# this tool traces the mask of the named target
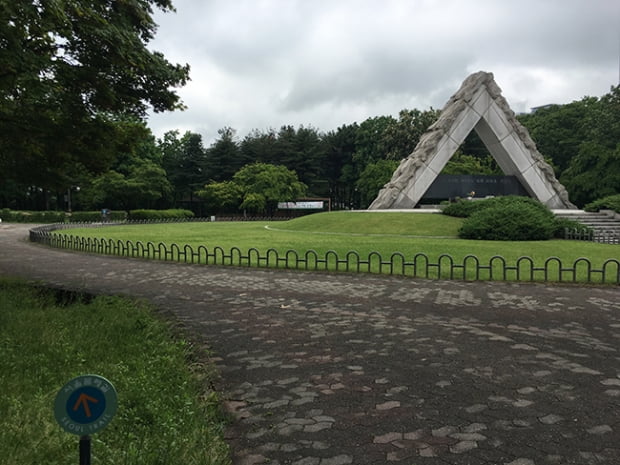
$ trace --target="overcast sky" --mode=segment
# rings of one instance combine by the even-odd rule
[[[480,70],[492,72],[514,112],[528,111],[531,107],[552,103],[564,104],[587,96],[601,96],[618,84],[620,69],[620,0],[173,0],[178,12],[154,15],[159,28],[150,48],[164,53],[171,62],[191,65],[191,81],[178,91],[188,110],[150,116],[149,125],[157,137],[172,129],[202,133],[206,147],[217,137],[217,130],[227,126],[236,129],[240,140],[253,129],[278,129],[285,124],[311,126],[324,132],[374,116],[397,115],[401,109],[441,108],[469,74]]]

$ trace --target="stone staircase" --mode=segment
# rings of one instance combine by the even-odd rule
[[[579,222],[589,227],[593,230],[592,234],[588,235],[578,232],[569,233],[568,239],[581,239],[607,243],[620,244],[620,215],[610,210],[604,210],[600,212],[586,212],[582,210],[552,210],[557,217],[571,219]]]

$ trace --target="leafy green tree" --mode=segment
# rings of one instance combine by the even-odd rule
[[[273,213],[277,206],[277,202],[294,200],[306,194],[306,185],[300,182],[295,172],[281,165],[274,165],[262,163],[255,163],[250,165],[245,166],[234,175],[233,180],[242,189],[243,195],[242,205],[251,203],[252,207],[259,205],[258,198],[261,197],[264,199],[264,205],[260,211],[265,211],[269,214]]]
[[[269,162],[275,164],[280,164],[296,172],[301,182],[305,184],[312,190],[314,195],[327,193],[320,190],[326,191],[325,186],[321,189],[321,184],[324,179],[323,163],[325,159],[326,155],[325,147],[318,132],[315,128],[302,126],[297,129],[290,125],[281,127],[280,131],[278,132],[274,152],[274,156]]]
[[[356,187],[360,195],[361,208],[367,208],[376,197],[380,190],[391,178],[395,170],[398,168],[399,162],[395,160],[378,160],[377,162],[371,163],[366,166],[356,183]]]
[[[324,169],[329,188],[329,194],[333,208],[345,208],[351,205],[353,197],[356,179],[353,164],[353,155],[355,152],[357,133],[359,126],[355,122],[354,124],[341,126],[336,131],[332,131],[323,136],[323,140],[326,152],[326,157]]]
[[[566,170],[562,173],[560,180],[566,187],[574,203],[581,206],[600,198],[620,193],[620,86],[614,86],[609,93],[595,101],[589,100],[590,104],[586,115],[581,124],[584,131],[588,136],[580,142],[577,154],[572,158]]]
[[[356,134],[356,139],[355,143],[356,149],[353,159],[357,166],[358,173],[361,173],[366,165],[380,159],[384,159],[390,151],[389,142],[386,138],[385,134],[388,129],[396,124],[396,120],[390,116],[380,116],[367,119],[360,124]]]
[[[597,199],[616,194],[620,191],[620,143],[613,149],[595,142],[585,142],[580,145],[579,153],[571,160],[570,165],[564,172],[560,180],[565,186],[570,194],[570,198],[577,205],[582,206]]]
[[[248,211],[254,213],[261,213],[266,211],[267,207],[267,201],[266,197],[262,194],[253,192],[250,192],[245,194],[242,202],[239,208],[243,210],[244,212]]]
[[[480,158],[476,156],[463,154],[459,149],[448,162],[440,174],[461,175],[501,175],[501,169],[498,168],[492,157]]]
[[[221,182],[213,182],[207,185],[202,189],[197,192],[197,195],[205,201],[207,209],[213,213],[237,211],[243,200],[243,188],[233,181],[223,181]]]
[[[154,7],[167,11],[173,10],[170,0],[117,1],[113,0],[44,0],[24,1],[0,0],[0,137],[0,171],[23,186],[33,185],[52,190],[63,190],[75,183],[71,176],[75,166],[92,174],[104,172],[110,167],[123,144],[131,143],[131,138],[126,138],[127,129],[132,130],[135,121],[144,120],[148,107],[157,112],[183,108],[173,88],[185,85],[190,67],[169,63],[162,54],[148,49],[157,27],[151,15]]]
[[[560,175],[567,169],[570,162],[578,153],[581,143],[589,139],[590,135],[584,124],[588,113],[598,99],[591,97],[586,97],[581,100],[564,105],[551,105],[537,110],[531,113],[518,116],[519,121],[528,129],[540,152],[544,156],[550,158],[556,169],[556,175]]]
[[[241,158],[245,163],[258,162],[284,166],[296,172],[300,180],[307,185],[314,195],[327,195],[329,190],[324,167],[324,163],[327,157],[326,145],[321,136],[315,128],[302,126],[297,129],[291,125],[281,126],[278,132],[271,130],[264,132],[254,130],[241,142]]]
[[[276,151],[277,135],[273,129],[269,129],[268,131],[262,131],[254,129],[241,142],[240,147],[242,159],[250,163],[254,163],[258,162],[263,163],[272,163],[274,159],[274,154]]]
[[[194,202],[194,192],[200,188],[209,179],[206,172],[207,158],[206,151],[202,142],[202,138],[200,134],[187,131],[180,139],[177,131],[170,131],[165,134],[163,139],[159,143],[163,156],[162,164],[167,173],[169,180],[173,187],[173,197],[175,205],[181,202]]]
[[[206,151],[205,174],[208,179],[218,182],[231,179],[234,174],[248,162],[242,158],[242,154],[239,145],[235,139],[235,130],[229,127],[218,130],[219,137]]]
[[[394,120],[386,127],[382,136],[384,140],[384,145],[388,148],[383,158],[400,161],[411,154],[419,142],[420,138],[439,117],[440,111],[431,108],[425,111],[404,109],[400,111],[398,121]]]
[[[292,201],[306,194],[306,186],[298,180],[296,173],[281,165],[275,165],[263,163],[253,163],[242,168],[234,175],[232,181],[218,182],[208,184],[196,193],[208,203],[209,207],[218,211],[230,211],[231,207],[255,213],[262,213],[273,214],[277,207],[277,203],[281,201]]]
[[[130,166],[123,166],[123,172],[111,170],[95,178],[90,185],[82,189],[80,193],[82,202],[89,208],[102,208],[121,209],[127,211],[137,208],[152,208],[157,206],[157,201],[164,199],[170,194],[172,188],[162,167],[151,160],[145,159],[135,159]]]

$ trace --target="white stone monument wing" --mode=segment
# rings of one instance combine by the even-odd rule
[[[401,161],[390,182],[385,185],[368,209],[409,209],[414,208],[450,159],[472,130],[476,132],[505,174],[516,176],[529,194],[552,209],[571,209],[576,208],[569,200],[567,190],[557,180],[551,167],[538,151],[526,128],[519,123],[494,80],[493,74],[481,71],[470,75],[443,108],[439,118],[422,136],[413,153]]]

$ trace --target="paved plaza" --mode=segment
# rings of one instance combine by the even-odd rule
[[[27,225],[0,225],[0,275],[20,276],[69,289],[94,293],[122,294],[148,299],[178,321],[195,342],[210,347],[220,378],[215,382],[234,420],[226,434],[234,455],[234,464],[308,465],[377,464],[543,465],[548,464],[620,464],[620,287],[454,282],[362,275],[210,267],[81,254],[50,249],[27,242]]]

